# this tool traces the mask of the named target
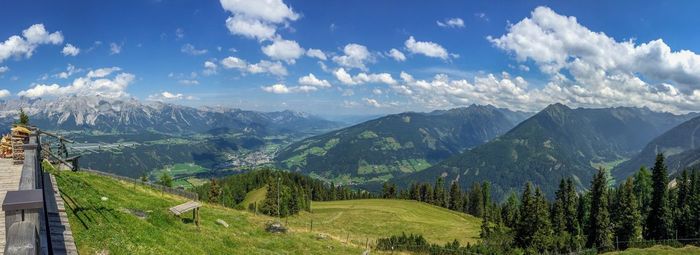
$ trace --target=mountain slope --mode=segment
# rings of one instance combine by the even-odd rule
[[[266,113],[226,108],[196,108],[159,102],[141,102],[135,99],[115,99],[96,96],[68,96],[50,99],[34,99],[22,98],[14,100],[0,101],[0,123],[11,123],[21,107],[29,115],[32,123],[44,129],[113,132],[142,132],[146,130],[168,133],[195,133],[204,132],[214,129],[223,129],[260,135],[296,133],[306,133],[318,130],[326,130],[340,127],[340,124],[303,113],[288,111]]]
[[[492,182],[494,194],[499,197],[512,189],[519,190],[526,180],[542,187],[547,194],[552,195],[561,178],[572,176],[580,188],[587,187],[597,165],[610,165],[629,157],[639,151],[646,142],[691,117],[687,115],[678,116],[668,113],[657,113],[644,108],[627,108],[623,107],[598,109],[572,108],[554,103],[497,139],[464,152],[419,173],[400,178],[398,182],[406,184],[416,180],[424,181],[433,180],[440,175],[444,176],[449,180],[459,180],[463,187],[470,185],[474,182],[487,180]]]
[[[671,175],[685,168],[697,166],[700,162],[700,117],[696,117],[685,122],[669,130],[663,134],[657,137],[647,144],[641,152],[631,159],[622,163],[613,170],[612,175],[619,179],[625,178],[635,172],[642,166],[652,167],[657,153],[663,153],[666,157],[665,162]]]
[[[277,154],[276,160],[280,167],[346,183],[351,182],[365,182],[375,180],[385,180],[402,174],[420,171],[463,150],[483,143],[503,133],[514,126],[528,115],[527,113],[515,112],[490,106],[481,106],[473,105],[469,107],[428,113],[418,113],[410,112],[391,115],[325,134],[308,138],[290,145]]]

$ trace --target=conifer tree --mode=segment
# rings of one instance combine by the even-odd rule
[[[453,181],[451,185],[450,185],[449,206],[448,208],[455,211],[460,211],[462,207],[462,194],[458,181]]]
[[[535,207],[534,211],[535,215],[534,216],[535,221],[533,227],[535,228],[532,241],[532,247],[540,253],[543,253],[551,249],[552,241],[552,233],[551,224],[549,220],[549,207],[547,203],[546,198],[539,187],[535,189],[534,201]]]
[[[477,217],[481,217],[483,215],[484,209],[483,198],[483,194],[481,189],[481,185],[477,182],[475,183],[474,183],[470,191],[469,202],[469,213]]]
[[[566,182],[564,207],[565,213],[566,225],[567,231],[573,235],[580,235],[580,225],[578,219],[577,211],[578,207],[578,199],[575,187],[573,181],[570,177]]]
[[[689,200],[690,214],[695,216],[692,221],[685,223],[691,225],[693,230],[689,235],[695,238],[700,237],[700,217],[696,217],[700,214],[700,170],[695,170],[691,177],[691,183],[692,183],[691,187],[692,193]]]
[[[551,220],[553,230],[556,235],[561,235],[567,231],[567,224],[565,207],[566,199],[566,182],[563,178],[560,182],[559,188],[555,194],[555,199],[554,203],[552,207]]]
[[[641,216],[634,190],[633,180],[630,176],[626,181],[619,189],[619,195],[616,202],[615,209],[615,234],[619,241],[623,242],[625,244],[630,241],[636,241],[641,239]]]
[[[515,192],[511,192],[502,208],[502,218],[505,225],[510,228],[515,228],[517,224],[519,216],[519,212],[518,205],[519,201]]]
[[[532,193],[532,184],[528,181],[522,194],[521,202],[519,210],[519,219],[515,227],[515,235],[514,240],[517,245],[522,248],[526,248],[531,246],[534,232],[534,225],[535,202]]]
[[[210,182],[210,188],[209,192],[208,197],[209,202],[214,203],[219,203],[219,196],[221,192],[218,184],[216,181],[216,179],[212,178]]]
[[[587,242],[588,246],[597,247],[599,248],[612,246],[612,231],[610,217],[608,209],[608,182],[606,176],[606,170],[600,167],[592,182],[591,189],[591,204],[587,235]]]
[[[436,182],[434,188],[434,204],[441,207],[447,207],[445,190],[444,178],[440,175],[436,180]]]
[[[672,237],[672,223],[671,212],[669,204],[669,196],[667,188],[668,184],[667,170],[664,161],[664,157],[661,153],[657,155],[655,164],[652,170],[652,175],[653,189],[652,198],[650,206],[650,211],[646,223],[647,228],[645,234],[645,239],[657,240],[668,239]]]
[[[677,195],[675,213],[675,225],[678,238],[689,238],[693,236],[696,229],[692,223],[698,216],[693,214],[692,209],[691,201],[693,194],[692,179],[689,175],[687,170],[684,170],[681,175],[677,180]]]
[[[482,200],[483,204],[483,208],[486,210],[490,207],[491,203],[491,194],[490,187],[491,185],[489,181],[484,181],[482,184],[481,188],[483,196]]]
[[[638,206],[642,219],[642,232],[645,233],[647,228],[646,227],[646,220],[649,214],[652,197],[652,181],[651,174],[646,167],[641,167],[639,171],[634,175],[634,191],[638,202]]]

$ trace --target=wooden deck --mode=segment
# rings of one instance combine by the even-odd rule
[[[22,165],[14,165],[12,159],[0,159],[0,204],[4,199],[7,191],[14,190],[18,190],[22,168]],[[6,231],[5,222],[5,212],[0,209],[0,254],[3,254],[5,247],[6,236],[5,229]]]

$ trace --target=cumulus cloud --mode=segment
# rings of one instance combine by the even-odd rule
[[[286,25],[290,21],[296,21],[300,15],[296,13],[281,0],[248,1],[246,0],[220,0],[223,9],[234,15],[226,20],[226,26],[232,34],[239,35],[260,40],[260,41],[273,39],[276,34],[277,25]]]
[[[199,81],[195,79],[182,79],[178,81],[180,84],[187,85],[198,85],[199,83]]]
[[[350,74],[343,68],[338,68],[334,73],[335,77],[342,83],[346,85],[358,85],[366,83],[382,83],[392,85],[397,83],[389,73],[370,73],[370,74],[362,72],[354,76]]]
[[[307,57],[316,58],[323,61],[327,60],[327,58],[326,54],[322,51],[318,49],[308,49],[306,52]]]
[[[63,43],[63,36],[60,31],[49,33],[45,28],[43,24],[34,24],[23,31],[21,36],[17,35],[10,36],[6,41],[0,43],[0,63],[11,57],[22,58],[20,57],[30,58],[38,46],[44,44],[50,44],[57,45]]]
[[[80,68],[78,68],[71,64],[68,64],[68,65],[65,71],[55,74],[54,77],[64,79],[66,79],[75,74],[84,71]]]
[[[0,98],[4,98],[10,96],[11,94],[9,90],[4,89],[0,89]]]
[[[76,56],[80,53],[80,49],[76,47],[71,44],[66,44],[62,50],[62,54],[65,56]]]
[[[595,32],[580,24],[576,18],[558,14],[546,7],[538,7],[526,18],[509,27],[507,33],[499,37],[487,37],[493,45],[514,55],[518,62],[533,61],[539,69],[550,77],[550,81],[540,92],[551,93],[554,100],[581,106],[647,106],[653,109],[677,112],[697,111],[700,97],[700,56],[689,50],[674,51],[661,39],[639,44],[632,41],[618,41],[601,32]]]
[[[285,94],[303,92],[312,92],[317,90],[319,88],[312,86],[299,86],[289,87],[283,84],[274,84],[274,85],[262,87],[262,90],[269,93],[280,94]]]
[[[111,44],[110,42],[110,55],[115,55],[121,53],[122,47],[123,45],[112,42]]]
[[[301,57],[305,52],[305,51],[296,41],[280,39],[276,39],[273,43],[262,47],[263,53],[269,57],[274,60],[280,60],[285,61],[288,63],[293,64],[297,58]]]
[[[451,18],[443,21],[436,21],[437,25],[441,27],[464,28],[464,21],[460,18]]]
[[[149,95],[147,99],[153,101],[167,101],[186,100],[194,100],[195,98],[191,96],[186,96],[181,93],[172,93],[167,91],[163,91],[163,92],[157,94]]]
[[[188,44],[184,44],[181,48],[181,52],[184,53],[195,56],[200,55],[206,54],[209,51],[205,49],[196,49],[192,44],[186,43]]]
[[[438,44],[433,42],[427,41],[416,41],[412,35],[405,42],[405,46],[408,51],[414,54],[419,54],[424,55],[429,57],[440,58],[445,60],[449,58],[449,54],[445,48]]]
[[[396,49],[393,48],[389,51],[388,55],[398,62],[402,62],[406,60],[406,56],[400,51]]]
[[[220,61],[220,64],[226,69],[237,69],[245,73],[250,73],[254,74],[261,73],[269,73],[278,76],[285,76],[288,74],[287,70],[282,63],[278,62],[274,62],[263,60],[255,64],[248,64],[245,60],[235,57],[230,56]]]
[[[321,79],[319,79],[313,74],[311,73],[306,76],[300,77],[298,80],[299,84],[308,86],[323,87],[331,87],[331,85],[329,81]]]
[[[0,66],[0,74],[5,72],[9,71],[9,67],[5,66]]]
[[[368,98],[364,98],[362,99],[365,104],[374,107],[379,108],[384,106],[375,99]]]
[[[356,68],[362,70],[367,70],[366,63],[375,61],[372,55],[368,50],[367,47],[363,45],[352,43],[346,45],[343,49],[344,55],[339,56],[335,56],[332,58],[334,62],[341,66],[349,68]]]
[[[70,84],[64,86],[57,84],[38,84],[27,90],[21,91],[17,95],[31,98],[46,97],[80,94],[81,95],[98,95],[106,97],[115,98],[127,96],[126,89],[135,79],[135,75],[128,73],[116,73],[122,69],[116,67],[104,68],[92,70],[84,77],[77,78]]]
[[[216,74],[218,69],[218,65],[215,63],[211,61],[205,61],[204,64],[204,69],[203,74],[206,75],[211,75]]]

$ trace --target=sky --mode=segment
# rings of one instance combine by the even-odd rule
[[[0,10],[0,99],[45,98],[75,95],[98,95],[109,98],[132,98],[195,106],[222,106],[264,111],[289,109],[323,115],[354,115],[436,110],[479,104],[489,104],[514,110],[537,111],[555,102],[575,107],[635,106],[677,113],[700,111],[700,45],[698,2],[624,1],[325,1],[257,0],[188,1],[181,0],[57,1],[7,1]]]

